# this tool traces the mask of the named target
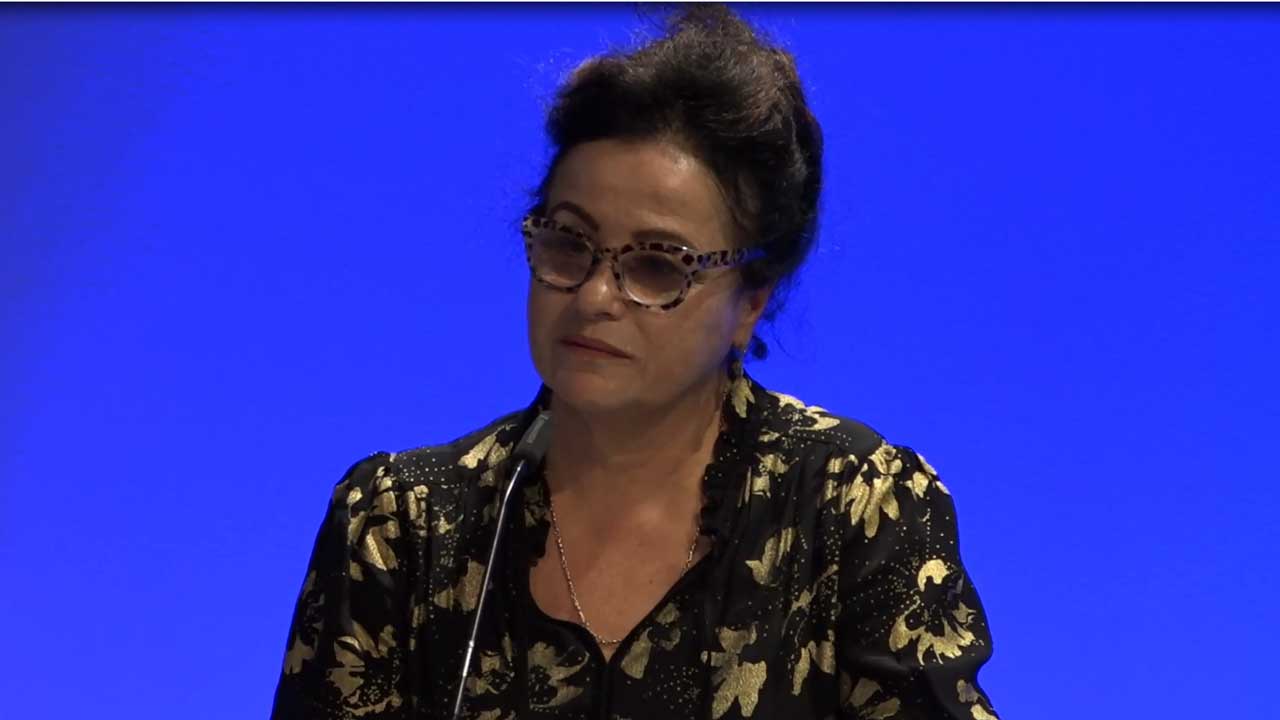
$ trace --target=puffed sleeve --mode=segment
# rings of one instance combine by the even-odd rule
[[[991,654],[992,640],[978,595],[960,559],[954,501],[925,458],[908,447],[883,442],[860,463],[851,463],[840,492],[849,521],[840,560],[836,660],[840,683],[842,717],[865,719],[940,720],[944,719],[989,720],[997,717],[976,676]]]
[[[404,684],[405,651],[407,637],[400,520],[389,453],[376,453],[354,464],[337,484],[317,535],[292,620],[271,714],[272,719],[387,719],[407,717]]]

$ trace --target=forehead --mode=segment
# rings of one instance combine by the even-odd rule
[[[709,168],[692,154],[669,142],[656,140],[636,141],[606,139],[580,144],[570,149],[562,159],[548,188],[547,201],[548,212],[566,201],[584,209],[599,227],[599,232],[624,234],[641,229],[665,229],[684,235],[697,247],[725,246],[730,235],[731,217],[718,183]],[[563,219],[578,219],[574,213],[562,210],[555,215]]]

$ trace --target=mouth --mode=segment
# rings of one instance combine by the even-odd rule
[[[623,359],[630,359],[630,355],[611,345],[602,341],[577,335],[572,335],[561,338],[561,343],[572,350],[601,357],[609,357]]]

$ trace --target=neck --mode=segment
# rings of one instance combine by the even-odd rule
[[[619,504],[632,505],[649,500],[660,502],[675,495],[700,493],[702,474],[711,457],[720,427],[720,412],[726,384],[718,374],[697,390],[683,394],[666,406],[623,409],[605,413],[584,413],[552,396],[551,407],[555,421],[547,461],[550,487],[553,493],[576,496],[600,508]]]

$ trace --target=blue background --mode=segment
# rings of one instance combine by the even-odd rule
[[[529,401],[538,384],[526,350],[523,300],[527,279],[514,223],[549,154],[540,132],[545,103],[563,72],[642,27],[628,4],[603,7],[6,7],[0,12],[0,512],[3,715],[15,718],[233,718],[266,716],[309,551],[334,481],[363,454],[445,441]],[[793,51],[828,140],[820,246],[770,339],[775,355],[751,369],[766,385],[863,421],[925,454],[955,493],[964,559],[986,603],[996,648],[980,679],[1004,718],[1273,717],[1277,619],[1276,442],[1280,241],[1280,15],[1274,7],[745,6],[742,10]]]

